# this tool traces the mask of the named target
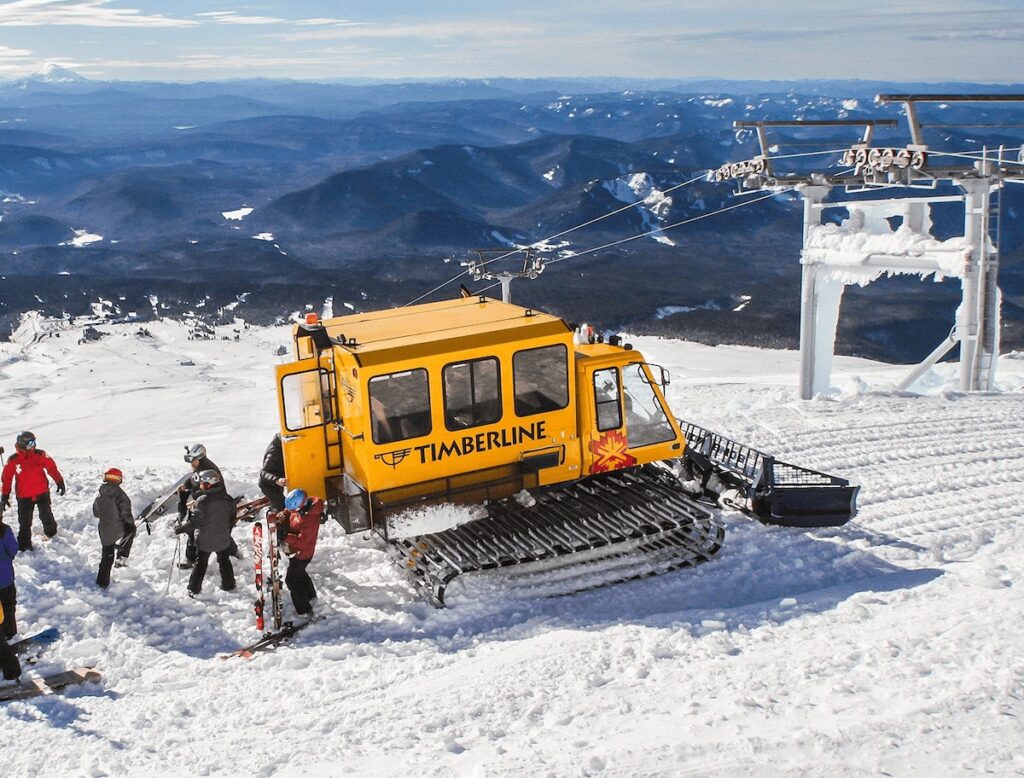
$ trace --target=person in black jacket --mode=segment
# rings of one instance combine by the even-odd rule
[[[101,588],[105,589],[109,586],[111,569],[114,564],[116,551],[118,559],[118,566],[123,566],[131,540],[135,533],[135,528],[130,499],[121,487],[123,475],[118,468],[110,468],[105,472],[103,482],[93,504],[93,514],[99,519],[98,528],[102,550],[101,559],[95,583]]]
[[[226,492],[219,472],[212,470],[199,471],[197,480],[200,494],[193,504],[187,521],[175,529],[177,533],[194,532],[196,551],[195,563],[188,585],[189,595],[195,597],[200,593],[211,553],[216,554],[221,576],[221,588],[228,592],[235,588],[234,573],[229,552],[229,548],[232,541],[231,532],[235,516],[235,502]]]
[[[12,529],[5,524],[2,519],[2,512],[0,512],[0,606],[5,610],[6,620],[0,630],[0,635],[10,640],[18,632],[16,618],[17,592],[16,588],[13,562],[19,551],[19,545]]]
[[[279,512],[284,509],[285,501],[284,489],[286,483],[281,434],[277,433],[266,449],[263,460],[262,468],[259,475],[259,486],[264,495],[269,499],[271,511]]]
[[[189,504],[194,502],[201,494],[198,478],[199,473],[206,470],[211,470],[216,472],[223,485],[223,477],[221,471],[207,456],[207,450],[203,444],[195,444],[186,448],[184,458],[190,465],[193,471],[193,478],[185,485],[179,488],[178,521],[180,525],[185,522]],[[184,569],[192,568],[198,555],[194,532],[188,532],[184,559],[179,565]],[[237,548],[232,541],[233,551],[237,552]]]
[[[3,633],[3,625],[5,621],[4,607],[0,603],[0,670],[4,680],[12,681],[16,681],[21,677],[22,669],[18,657],[10,647]]]

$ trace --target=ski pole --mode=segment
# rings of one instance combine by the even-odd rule
[[[174,569],[176,568],[180,553],[180,542],[181,538],[180,535],[176,535],[176,546],[174,554],[172,557],[172,564],[169,570],[167,582],[165,589],[165,595],[169,594],[169,591]]]

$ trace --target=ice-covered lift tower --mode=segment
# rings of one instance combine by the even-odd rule
[[[865,285],[883,275],[909,274],[940,279],[954,277],[961,279],[962,297],[950,335],[900,383],[900,390],[909,387],[958,343],[960,347],[960,388],[964,391],[986,391],[992,387],[999,348],[1000,296],[998,285],[998,254],[999,192],[1005,180],[1023,180],[1024,146],[1010,161],[1004,148],[973,155],[928,154],[916,109],[918,103],[1024,101],[1024,95],[906,95],[878,95],[879,104],[903,102],[913,142],[903,148],[878,148],[871,145],[873,127],[895,125],[891,120],[736,122],[734,127],[756,127],[762,154],[750,161],[726,165],[714,173],[717,180],[738,179],[742,190],[797,189],[804,201],[800,343],[800,398],[807,399],[828,390],[842,295],[849,284]],[[865,128],[864,137],[843,155],[840,174],[775,175],[765,130],[766,126],[825,126],[858,125]],[[957,202],[963,205],[963,235],[940,241],[931,235],[931,207],[938,202]],[[913,194],[887,198],[826,201],[834,188],[842,186],[849,192],[872,193],[899,188]],[[839,224],[827,222],[825,212],[840,207],[849,215]],[[951,195],[932,194],[941,182],[950,182],[961,191]],[[967,155],[972,164],[934,164],[934,159],[956,160]]]

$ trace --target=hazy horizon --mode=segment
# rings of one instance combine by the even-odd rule
[[[779,0],[771,5],[703,0],[675,3],[664,0],[570,0],[556,4],[527,0],[493,0],[486,4],[443,2],[426,5],[405,0],[384,4],[355,0],[344,5],[324,0],[287,3],[276,0],[226,2],[207,0],[9,0],[0,3],[0,77],[19,78],[54,63],[98,80],[214,81],[261,77],[313,80],[367,79],[385,81],[515,78],[606,78],[690,80],[803,80],[807,79],[1007,83],[1024,80],[1024,6],[1014,0],[936,0],[924,13],[918,4],[902,0],[875,9],[847,0],[824,4],[801,0]]]

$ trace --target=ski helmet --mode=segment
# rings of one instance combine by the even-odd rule
[[[215,470],[209,469],[198,472],[198,484],[200,489],[209,489],[221,483],[221,479],[220,474]]]
[[[288,492],[285,498],[285,508],[289,510],[300,510],[304,505],[307,499],[307,493],[299,487]]]
[[[205,447],[202,443],[198,443],[191,446],[185,446],[186,452],[184,456],[184,460],[190,463],[196,460],[206,458],[207,452]]]
[[[103,480],[120,484],[123,480],[123,475],[121,470],[117,468],[109,468],[104,474]]]
[[[16,437],[16,448],[24,450],[29,449],[34,449],[37,444],[35,434],[29,431],[23,431]]]

